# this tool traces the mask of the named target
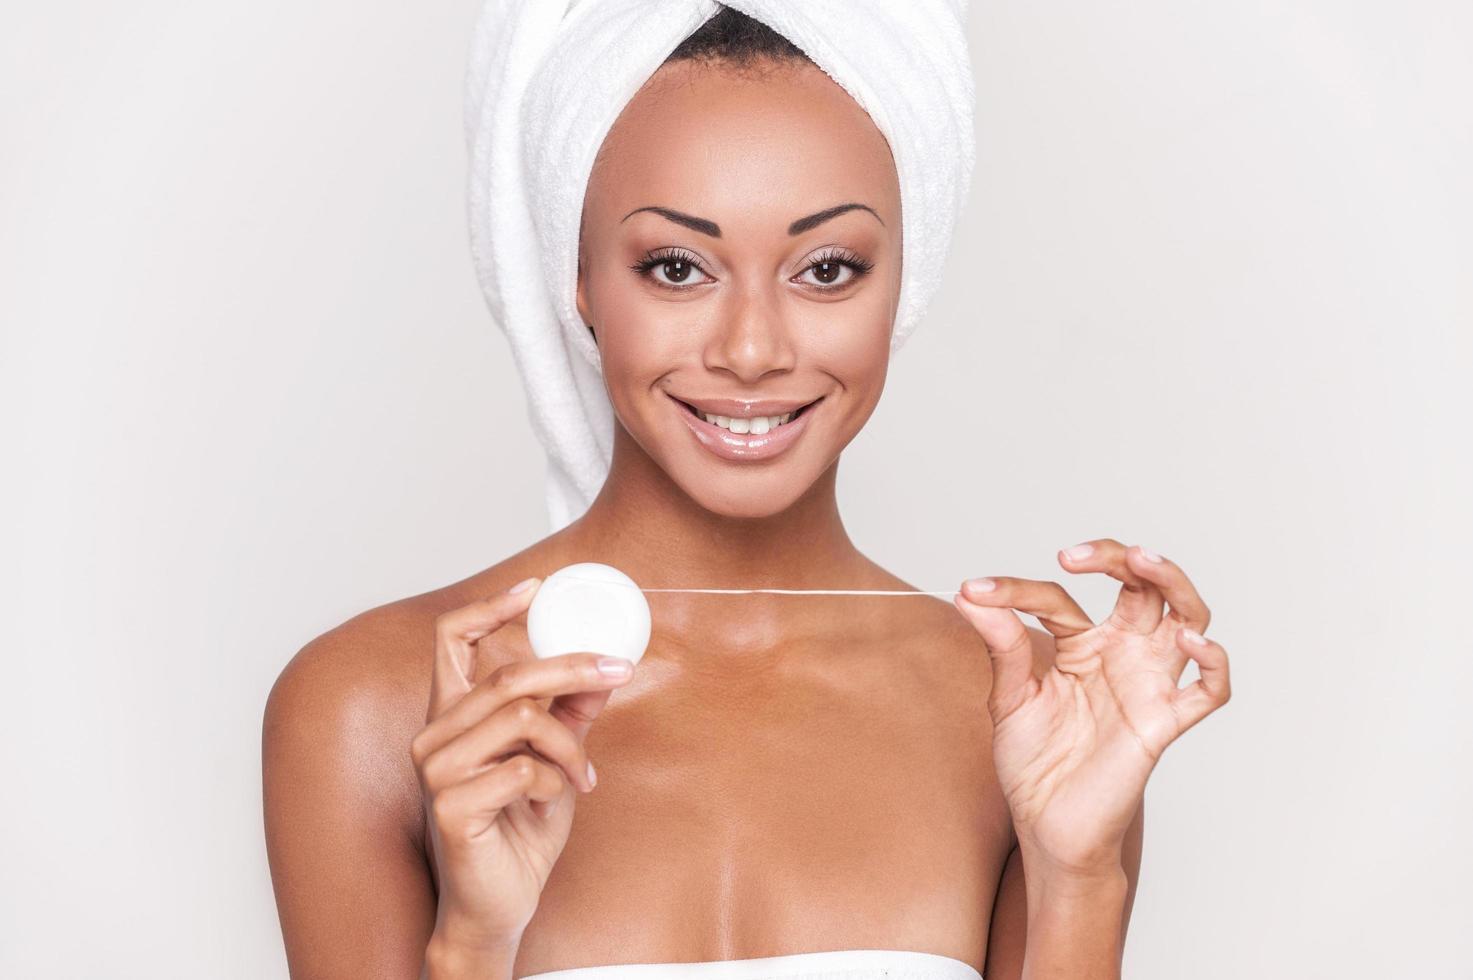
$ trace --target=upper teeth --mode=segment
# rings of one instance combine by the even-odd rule
[[[734,433],[741,434],[751,433],[760,435],[789,421],[794,413],[790,412],[775,416],[743,418],[736,418],[702,412],[701,416],[708,422],[728,429]]]

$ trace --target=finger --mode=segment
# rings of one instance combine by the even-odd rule
[[[1115,539],[1105,538],[1081,543],[1058,553],[1059,563],[1068,571],[1077,573],[1099,572],[1121,581],[1122,588],[1112,612],[1104,621],[1120,629],[1149,634],[1158,626],[1162,617],[1163,596],[1154,582],[1139,575],[1127,562],[1125,546]]]
[[[438,792],[431,803],[432,816],[441,833],[462,840],[483,832],[506,806],[521,798],[548,803],[560,798],[566,785],[559,769],[528,755],[522,753]]]
[[[433,721],[471,690],[475,663],[475,643],[527,610],[540,582],[533,578],[519,583],[506,592],[475,602],[440,615],[435,622],[436,646],[432,671],[430,704],[427,713],[427,721]]]
[[[1033,673],[1032,643],[1026,626],[1015,612],[1007,608],[986,607],[970,601],[960,592],[952,602],[983,638],[987,646],[992,667],[992,683],[989,695],[989,707],[995,722],[999,722],[1036,693],[1039,684]]]
[[[1015,609],[1034,616],[1055,637],[1066,637],[1090,630],[1094,625],[1085,612],[1059,583],[1000,576],[972,579],[963,583],[962,594],[969,601],[978,605]]]
[[[569,653],[546,659],[528,658],[503,664],[477,684],[416,736],[426,752],[433,751],[454,736],[513,700],[524,697],[544,699],[587,691],[606,691],[628,682],[633,677],[633,665],[625,659],[590,653]],[[575,706],[587,713],[587,702],[575,702]],[[610,673],[600,669],[600,664],[615,671]],[[566,714],[566,705],[560,713]]]
[[[426,758],[420,768],[426,788],[432,792],[467,778],[468,774],[500,761],[501,757],[527,749],[533,750],[542,758],[559,767],[571,783],[586,793],[594,788],[588,774],[588,759],[580,740],[563,724],[553,717],[533,699],[522,698],[505,706],[453,738]]]
[[[1130,567],[1137,575],[1152,582],[1162,594],[1169,608],[1165,618],[1175,625],[1184,625],[1200,633],[1205,631],[1210,620],[1210,611],[1185,573],[1177,564],[1141,546],[1134,546],[1125,552]]]
[[[1199,679],[1186,687],[1178,689],[1171,697],[1172,707],[1177,716],[1180,732],[1184,732],[1229,700],[1231,695],[1228,658],[1222,646],[1186,626],[1177,631],[1176,644],[1198,665]]]
[[[578,692],[556,696],[548,709],[549,714],[558,720],[582,742],[594,721],[603,710],[613,692],[611,689]]]

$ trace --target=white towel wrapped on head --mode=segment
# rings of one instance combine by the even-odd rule
[[[917,325],[940,281],[957,216],[968,198],[974,161],[974,86],[965,34],[967,0],[677,0],[486,0],[476,26],[466,80],[465,124],[469,150],[468,204],[472,258],[492,315],[507,336],[524,383],[534,430],[548,453],[547,502],[553,530],[581,516],[605,481],[612,452],[614,415],[602,380],[599,351],[575,306],[579,234],[585,192],[596,154],[621,110],[679,44],[725,5],[759,20],[791,41],[865,109],[889,143],[898,173],[902,213],[902,281],[890,350],[897,350]]]

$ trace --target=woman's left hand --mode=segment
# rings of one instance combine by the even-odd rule
[[[1180,567],[1138,546],[1129,548],[1112,539],[1099,539],[1059,552],[1059,562],[1069,572],[1103,572],[1123,583],[1112,614],[1096,625],[1058,583],[1007,577],[967,581],[953,602],[986,641],[994,671],[988,706],[994,722],[993,753],[996,768],[1025,856],[1063,874],[1089,875],[1119,869],[1125,833],[1140,804],[1149,775],[1168,744],[1230,699],[1228,657],[1221,646],[1202,637],[1210,612]],[[1056,657],[1043,677],[1035,676],[1033,647],[1028,630],[1015,610],[1033,615],[1055,637]],[[1201,678],[1182,689],[1177,684],[1189,659],[1197,662]]]

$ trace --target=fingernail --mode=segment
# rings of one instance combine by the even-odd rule
[[[632,670],[632,665],[629,661],[619,657],[606,656],[600,658],[597,662],[597,669],[602,674],[613,677],[627,676]]]
[[[536,582],[537,578],[535,576],[526,579],[518,583],[507,590],[508,594],[515,594],[524,591]]]
[[[987,592],[994,590],[996,586],[996,580],[986,577],[967,580],[964,584],[964,589],[969,591],[978,593]]]
[[[1188,642],[1201,646],[1205,646],[1207,642],[1201,633],[1187,627],[1183,627],[1182,632]]]
[[[592,761],[589,759],[587,766],[587,774],[590,787],[595,786],[597,781],[596,773]]]
[[[1094,549],[1092,545],[1085,543],[1081,543],[1069,548],[1064,549],[1064,555],[1072,560],[1080,560],[1089,556],[1093,553]]]
[[[1162,562],[1162,557],[1155,552],[1143,546],[1137,545],[1143,557],[1152,562],[1158,563]]]

